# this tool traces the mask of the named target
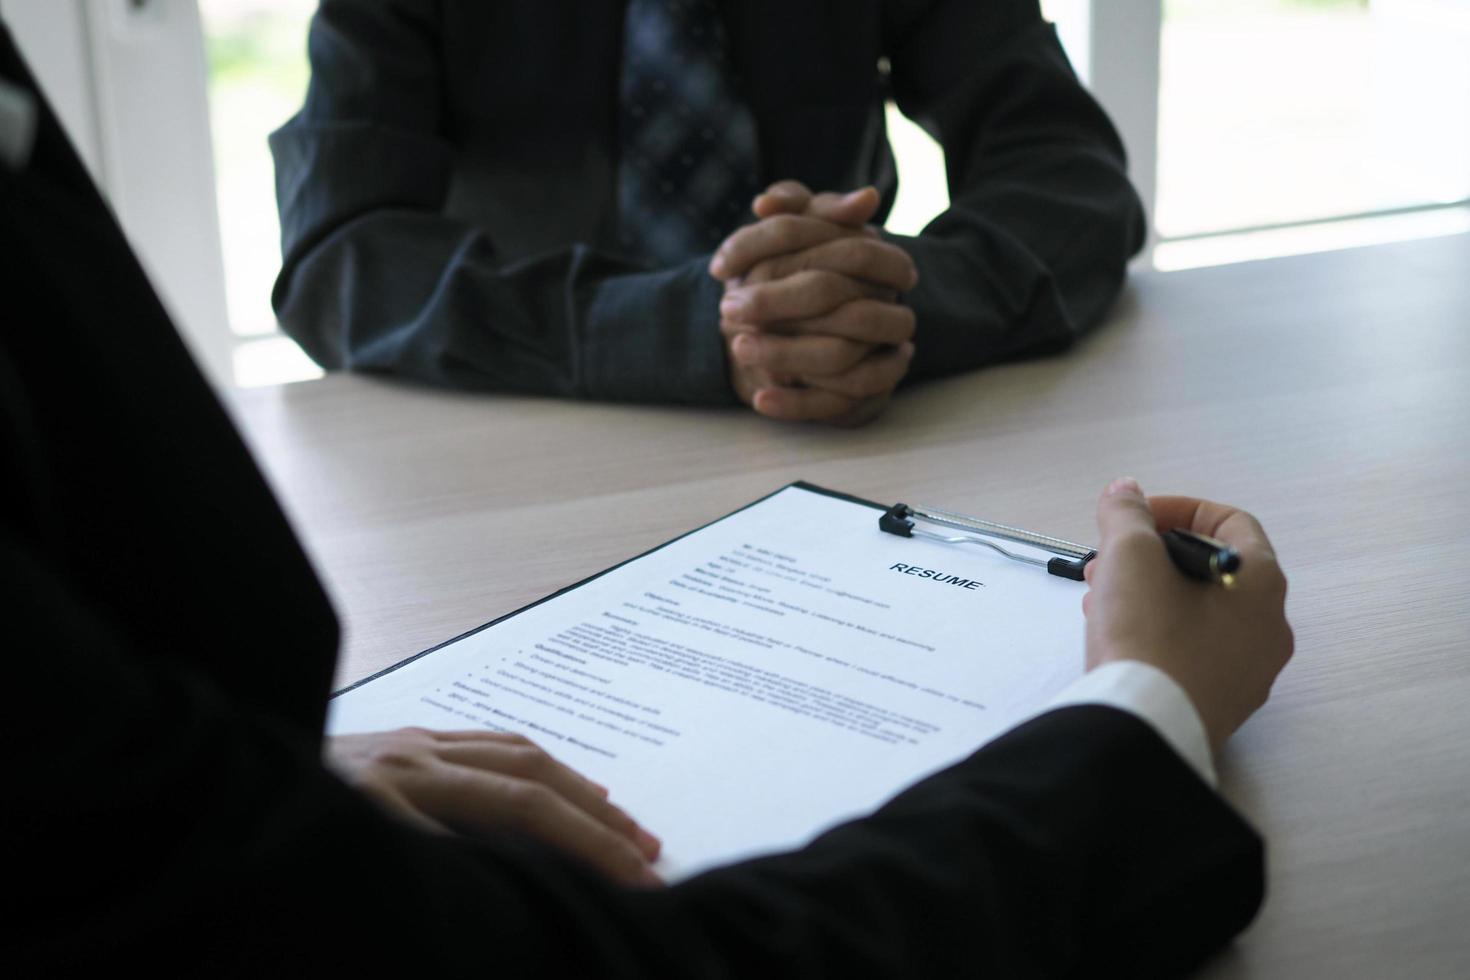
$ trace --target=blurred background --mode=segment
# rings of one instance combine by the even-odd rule
[[[1043,0],[1080,75],[1113,115],[1129,149],[1131,170],[1152,218],[1151,240],[1138,265],[1165,271],[1470,230],[1470,0]],[[271,160],[265,138],[301,104],[309,76],[304,42],[316,0],[0,0],[0,8],[209,373],[217,384],[251,386],[310,378],[321,373],[276,326],[268,298],[280,260]],[[890,106],[889,123],[901,177],[901,195],[887,225],[897,232],[914,233],[947,205],[942,154],[929,136]]]

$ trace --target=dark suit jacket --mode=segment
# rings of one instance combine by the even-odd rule
[[[707,255],[668,268],[648,269],[621,254],[615,240],[618,91],[624,4],[613,0],[324,0],[311,30],[312,81],[303,110],[273,137],[285,261],[273,298],[283,328],[326,367],[394,371],[437,383],[598,398],[717,403],[732,400],[716,310],[721,288],[706,272]],[[819,191],[878,184],[889,204],[896,184],[881,109],[887,96],[939,138],[944,148],[952,206],[916,238],[892,236],[915,258],[922,280],[906,299],[918,316],[911,379],[954,373],[1001,359],[1061,348],[1099,320],[1121,286],[1127,259],[1143,241],[1142,215],[1113,126],[1076,79],[1034,0],[725,0],[731,56],[757,124],[764,179],[798,178]]]
[[[663,891],[626,891],[549,848],[511,836],[479,841],[428,835],[390,819],[322,767],[323,709],[337,645],[337,623],[310,566],[230,423],[195,369],[112,219],[48,111],[30,167],[15,174],[0,164],[0,594],[5,600],[5,816],[0,848],[12,910],[0,925],[10,975],[142,967],[160,975],[292,975],[309,971],[517,976],[1145,976],[1186,970],[1245,926],[1262,898],[1262,842],[1146,724],[1113,709],[1076,707],[1044,715],[904,793],[872,816],[835,829],[801,851],[716,870]],[[0,31],[0,78],[28,80],[7,35]]]

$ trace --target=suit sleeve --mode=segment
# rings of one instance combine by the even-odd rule
[[[150,657],[93,614],[57,573],[10,539],[2,576],[5,593],[15,599],[7,627],[18,655],[10,669],[24,709],[6,752],[11,814],[4,847],[14,849],[12,890],[28,899],[13,917],[16,962],[58,970],[143,961],[159,972],[239,974],[345,968],[513,976],[708,977],[768,975],[827,977],[1170,975],[1192,966],[1247,924],[1261,898],[1261,843],[1256,836],[1144,723],[1111,708],[1073,707],[1043,716],[899,796],[875,815],[834,829],[803,850],[716,870],[663,891],[622,890],[556,853],[514,837],[482,842],[431,836],[392,821],[322,768],[316,735],[264,719],[174,660]]]
[[[1106,114],[1078,82],[1050,25],[1043,21],[1034,0],[1008,0],[982,4],[958,0],[891,3],[884,28],[891,66],[891,88],[899,108],[937,137],[944,148],[951,205],[916,237],[890,236],[914,256],[922,281],[907,297],[917,317],[916,352],[910,375],[917,379],[968,370],[987,363],[1064,348],[1101,319],[1121,289],[1128,258],[1139,250],[1145,234],[1142,207],[1127,178],[1124,151]]]
[[[272,299],[282,328],[326,368],[393,372],[440,385],[602,399],[709,404],[733,403],[717,312],[720,289],[699,259],[655,271],[579,242],[531,256],[507,257],[483,228],[447,214],[456,151],[448,135],[438,5],[424,0],[324,0],[313,22],[309,44],[313,76],[303,110],[272,137],[283,238],[283,265]]]

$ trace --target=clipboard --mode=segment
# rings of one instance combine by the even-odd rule
[[[948,544],[970,544],[986,547],[1011,560],[1044,568],[1050,575],[1083,582],[1085,565],[1096,557],[1096,550],[1087,546],[1021,528],[936,509],[899,503],[889,506],[862,497],[797,479],[739,508],[527,604],[390,665],[330,694],[335,699],[431,654],[568,593],[766,501],[789,489],[798,489],[879,510],[878,526],[883,532],[902,537],[919,537]],[[1045,561],[1006,549],[996,542],[1000,540],[1054,553]],[[961,535],[942,535],[921,525],[930,525],[962,531]]]
[[[1081,546],[1020,529],[924,508],[898,508],[797,480],[715,520],[337,691],[329,706],[327,730],[335,735],[402,727],[515,731],[532,738],[566,764],[609,787],[665,839],[664,875],[681,877],[733,860],[797,846],[836,823],[868,812],[916,780],[951,765],[1037,708],[1080,675],[1083,625],[1073,576],[1035,574],[1031,548],[1070,563]],[[931,524],[987,547],[986,553],[955,553],[946,535],[925,543]]]

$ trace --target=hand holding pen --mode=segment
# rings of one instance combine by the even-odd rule
[[[1085,577],[1090,587],[1084,599],[1088,669],[1116,659],[1140,660],[1164,671],[1182,687],[1200,714],[1212,747],[1218,750],[1228,736],[1265,701],[1273,681],[1292,653],[1293,637],[1284,612],[1286,582],[1264,530],[1251,514],[1221,504],[1184,497],[1145,497],[1134,480],[1122,478],[1109,485],[1099,501],[1098,520],[1100,535],[1096,558],[1086,564]],[[1204,588],[1181,571],[1176,555],[1183,555],[1195,572],[1224,583],[1224,575],[1233,575],[1231,588]],[[1171,547],[1165,536],[1176,530],[1183,531]]]
[[[1228,543],[1186,528],[1178,527],[1163,531],[1161,535],[1170,558],[1181,572],[1193,579],[1222,585],[1228,588],[1233,586],[1241,565],[1240,553]]]

